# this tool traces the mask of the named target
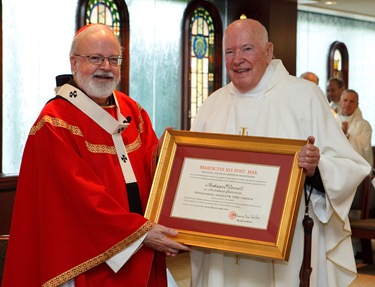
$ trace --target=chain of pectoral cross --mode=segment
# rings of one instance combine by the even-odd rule
[[[240,127],[240,134],[241,136],[245,136],[248,135],[248,132],[246,127]],[[239,254],[236,254],[235,264],[238,264],[239,266],[240,262],[240,258]]]

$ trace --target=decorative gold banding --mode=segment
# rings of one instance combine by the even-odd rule
[[[103,253],[86,261],[59,275],[44,283],[41,287],[54,287],[58,286],[83,273],[93,268],[106,261],[129,246],[149,231],[150,231],[155,224],[151,222],[147,222],[142,226],[138,230]]]
[[[117,154],[114,146],[110,146],[97,144],[93,144],[86,141],[85,141],[87,148],[90,152],[95,153],[102,153],[113,154]]]
[[[30,129],[29,135],[34,135],[40,130],[41,130],[45,123],[48,123],[56,127],[59,127],[67,129],[73,134],[79,136],[83,136],[83,135],[79,127],[69,124],[65,121],[61,119],[45,115]],[[91,152],[95,153],[99,153],[116,154],[116,150],[114,146],[110,146],[90,143],[86,141],[87,149]],[[128,154],[138,149],[141,145],[141,139],[139,133],[135,141],[127,145],[126,146],[126,150]],[[139,127],[141,128],[143,125],[143,118]]]
[[[140,134],[138,134],[138,136],[135,141],[127,145],[126,146],[126,150],[128,154],[135,151],[136,150],[141,146],[141,141]]]
[[[43,127],[45,123],[49,123],[56,127],[60,127],[65,128],[69,130],[74,134],[80,136],[84,136],[79,128],[79,127],[68,124],[68,123],[61,119],[51,117],[47,115],[43,117],[42,117],[39,122],[30,129],[29,135],[35,135],[37,131],[38,131]]]
[[[144,109],[142,107],[138,102],[137,105],[139,112],[139,120],[140,122],[138,128],[139,133],[140,135],[143,131],[144,121],[142,116],[141,115],[142,110]]]

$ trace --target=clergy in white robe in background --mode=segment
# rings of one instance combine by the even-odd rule
[[[343,91],[341,95],[340,102],[341,110],[336,116],[336,120],[352,146],[362,157],[366,159],[368,163],[372,166],[373,164],[373,156],[371,140],[372,134],[372,128],[369,122],[363,118],[362,113],[359,107],[359,97],[357,91],[350,89],[348,89]]]
[[[320,159],[317,166],[320,173],[321,181],[324,187],[323,192],[314,189],[311,198],[309,214],[314,220],[311,261],[312,270],[310,287],[340,287],[349,286],[356,276],[356,268],[351,241],[351,233],[348,214],[357,186],[370,171],[370,166],[351,146],[332,115],[327,99],[319,87],[315,84],[290,75],[280,60],[272,60],[273,46],[268,40],[267,31],[259,22],[249,19],[236,21],[227,28],[224,37],[224,46],[227,70],[232,82],[215,92],[205,100],[193,122],[192,131],[238,134],[245,128],[249,136],[258,136],[307,140],[309,136],[315,137],[315,145],[320,151]],[[304,233],[302,223],[305,205],[304,197],[302,197],[288,262],[257,258],[240,254],[238,264],[236,264],[237,255],[213,250],[194,248],[191,253],[192,287],[249,287],[295,287],[299,285],[299,273],[303,257]]]

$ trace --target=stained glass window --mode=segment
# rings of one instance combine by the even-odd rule
[[[112,27],[114,32],[118,37],[120,34],[120,18],[117,5],[113,1],[109,0],[90,0],[87,7],[86,14],[86,24],[96,23],[105,24]]]
[[[214,90],[214,81],[215,79],[213,71],[214,66],[213,66],[215,50],[215,29],[212,18],[207,10],[202,7],[198,7],[194,12],[191,19],[191,59],[190,64],[191,68],[190,73],[190,86],[191,92],[190,99],[191,97],[190,106],[190,125],[197,114],[199,108],[203,102]]]

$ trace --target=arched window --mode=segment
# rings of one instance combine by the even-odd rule
[[[192,122],[199,108],[203,102],[212,92],[221,87],[222,83],[222,28],[220,15],[214,5],[207,1],[194,1],[189,4],[184,14],[183,23],[183,69],[182,122],[182,129],[189,130]]]
[[[129,15],[127,7],[124,1],[110,0],[80,0],[78,5],[77,22],[76,30],[78,31],[82,26],[93,23],[98,23],[105,24],[111,27],[116,35],[119,37],[121,45],[123,49],[123,62],[121,66],[121,81],[119,85],[119,90],[123,91],[124,93],[129,94]]]
[[[345,87],[348,87],[349,83],[349,57],[347,48],[345,44],[338,41],[336,41],[331,44],[329,51],[328,62],[328,79],[332,77],[338,78],[344,81]]]

